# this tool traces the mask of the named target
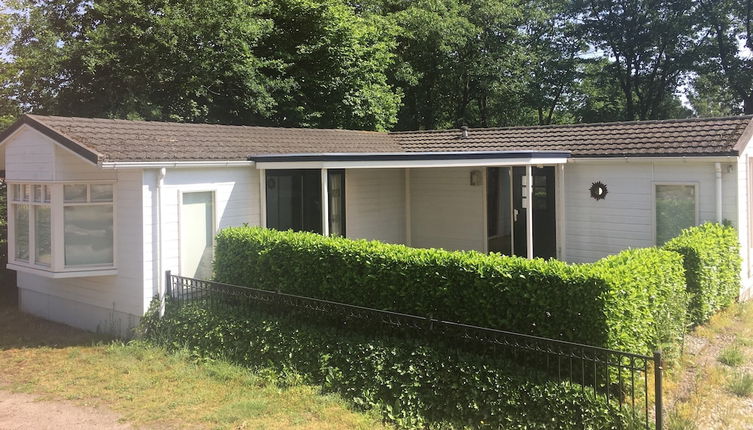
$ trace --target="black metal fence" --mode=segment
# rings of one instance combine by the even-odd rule
[[[634,428],[663,429],[662,382],[662,354],[658,351],[652,356],[637,354],[570,342],[440,320],[429,317],[417,316],[283,293],[172,275],[169,270],[166,274],[167,295],[178,304],[199,301],[209,306],[227,310],[249,310],[260,309],[271,312],[295,313],[307,318],[322,320],[354,330],[364,327],[380,327],[394,334],[428,337],[468,348],[492,349],[495,355],[518,360],[543,370],[554,379],[579,385],[583,389],[590,388],[622,414],[631,417]]]

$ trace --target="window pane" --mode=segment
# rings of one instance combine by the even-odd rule
[[[44,202],[46,203],[50,203],[51,201],[51,186],[46,186],[48,185],[44,186]]]
[[[70,206],[64,208],[64,232],[65,266],[96,265],[111,265],[113,261],[113,209],[111,205],[102,206]]]
[[[328,172],[329,218],[329,232],[331,236],[345,236],[345,174],[343,170],[331,170]]]
[[[14,205],[14,210],[15,232],[14,236],[15,252],[15,258],[18,260],[29,261],[29,205]]]
[[[27,202],[30,201],[30,186],[26,184],[21,184],[23,185],[20,185],[21,192],[20,193],[21,197],[21,201]]]
[[[695,225],[696,219],[695,187],[692,185],[656,185],[656,238],[658,246],[663,244],[670,239],[678,235],[684,229]]]
[[[21,199],[21,186],[18,184],[13,184],[12,187],[13,201],[20,201]]]
[[[74,185],[64,185],[64,201],[67,203],[87,202],[87,186],[83,184],[76,184]]]
[[[48,266],[51,264],[51,210],[49,206],[35,206],[35,263],[38,264]]]
[[[42,185],[34,185],[32,186],[33,194],[32,192],[33,197],[33,201],[38,203],[41,202],[43,197],[42,192]]]
[[[111,202],[113,199],[113,186],[109,184],[92,184],[90,190],[91,198],[91,202]]]

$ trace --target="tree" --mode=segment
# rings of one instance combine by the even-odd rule
[[[610,69],[618,81],[625,100],[625,120],[664,118],[676,111],[675,93],[684,74],[688,72],[698,51],[699,39],[704,40],[703,34],[698,33],[699,14],[693,0],[635,0],[628,2],[617,2],[610,0],[580,0],[576,5],[585,32],[594,46],[603,51],[612,62]]]
[[[357,15],[349,6],[334,0],[268,0],[261,15],[272,23],[272,30],[262,38],[257,51],[260,57],[272,60],[275,68],[267,68],[267,74],[280,84],[270,93],[278,105],[271,117],[276,124],[385,130],[395,123],[402,95],[388,84],[388,71],[394,63],[394,37],[397,30],[387,19],[373,14]]]
[[[708,24],[708,31],[711,36],[706,41],[704,54],[700,58],[699,71],[700,77],[696,82],[697,92],[695,105],[701,114],[734,113],[739,111],[738,105],[742,105],[742,111],[747,114],[753,114],[753,58],[750,54],[753,49],[753,0],[699,0],[704,19]],[[700,107],[700,100],[705,100],[718,105],[709,112],[703,112],[710,106]],[[717,84],[724,82],[723,87]],[[747,50],[748,54],[743,53]]]
[[[577,96],[578,81],[583,77],[582,68],[587,61],[581,55],[587,48],[573,18],[562,2],[544,0],[538,2],[526,24],[527,50],[528,87],[526,101],[535,112],[537,124],[543,125],[559,122],[571,122],[573,118],[572,113],[567,110],[567,102]]]
[[[377,25],[335,0],[302,0],[254,2],[243,0],[78,0],[25,0],[14,19],[10,50],[15,72],[11,80],[15,96],[25,109],[43,113],[182,121],[385,129],[394,122],[399,96],[387,83],[386,71],[391,63],[389,34],[377,31]]]

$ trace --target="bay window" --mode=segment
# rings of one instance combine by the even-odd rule
[[[9,187],[9,248],[10,252],[9,267],[18,270],[74,276],[78,273],[90,271],[114,270],[115,263],[114,240],[114,191],[112,183],[11,183]]]

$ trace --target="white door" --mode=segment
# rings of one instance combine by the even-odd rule
[[[214,210],[214,197],[213,192],[191,192],[182,194],[181,217],[180,221],[181,227],[180,237],[181,255],[181,276],[192,277],[202,279],[210,279],[212,274],[213,242],[215,233]]]

